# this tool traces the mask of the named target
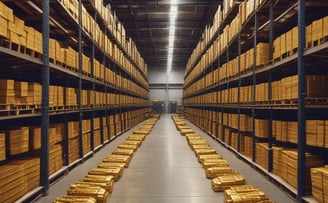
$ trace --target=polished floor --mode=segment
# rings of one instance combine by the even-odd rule
[[[162,115],[160,119],[152,131],[135,154],[130,164],[129,168],[125,169],[123,175],[118,182],[115,182],[113,192],[108,201],[110,203],[193,203],[214,203],[223,202],[223,193],[216,193],[211,189],[210,180],[206,179],[204,171],[198,162],[193,152],[189,147],[185,139],[176,129],[171,119],[170,115]],[[283,203],[296,202],[294,200],[243,161],[237,158],[234,154],[206,135],[201,130],[189,123],[195,131],[204,136],[223,158],[229,161],[232,167],[240,172],[245,177],[249,184],[252,184],[260,188],[266,193],[268,197],[278,203]],[[124,139],[132,133],[128,131],[103,148],[91,158],[77,167],[50,188],[48,196],[40,198],[37,202],[42,203],[47,203],[51,202],[58,196],[65,195],[69,185],[80,179],[86,174],[88,170],[94,167],[108,154],[115,149],[116,145],[120,144]]]

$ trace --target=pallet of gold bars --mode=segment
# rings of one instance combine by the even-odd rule
[[[79,105],[75,104],[76,105],[67,105],[66,104],[65,109],[68,110],[78,109]]]
[[[55,59],[54,58],[50,58],[49,56],[49,63],[55,64]]]
[[[82,74],[89,77],[92,77],[92,74],[83,70],[82,69]]]
[[[256,101],[256,105],[263,106],[267,105],[269,101]]]
[[[0,46],[14,51],[19,52],[20,52],[20,44],[18,44],[7,39],[0,39]]]
[[[328,98],[305,98],[305,104],[310,105],[328,105]]]
[[[297,54],[297,49],[292,49],[294,50],[288,50],[280,56],[281,60],[289,57],[295,54],[296,52]]]
[[[104,78],[98,77],[99,76],[94,76],[95,79],[99,81],[104,82]]]
[[[65,106],[51,106],[53,107],[49,107],[49,111],[54,112],[62,111],[65,110]]]
[[[297,105],[298,103],[298,99],[284,99],[286,100],[282,100],[281,103],[283,105]]]
[[[17,105],[11,104],[0,104],[0,116],[14,116],[26,114],[31,114],[35,112],[35,109],[31,106],[27,104],[21,104]]]
[[[33,58],[36,58],[41,59],[41,54],[38,53],[34,50],[27,47],[21,45],[20,48],[20,53],[27,55]]]
[[[274,62],[275,63],[283,60],[284,59],[289,57],[288,52],[286,52],[282,54],[273,60]]]
[[[328,41],[328,36],[324,36],[324,37],[319,38],[321,39],[313,40],[312,42],[308,43],[308,48],[312,48],[320,45],[323,44]]]
[[[282,103],[282,101],[280,100],[272,100],[271,103],[273,105],[281,105]]]
[[[66,67],[66,64],[64,62],[57,60],[55,60],[54,63],[55,64],[58,66],[62,67]]]
[[[93,108],[93,104],[88,104],[86,105],[82,105],[82,108],[85,110],[91,109],[90,110]],[[95,106],[94,104],[95,108],[97,108],[96,104]]]
[[[67,69],[72,71],[75,72],[79,72],[77,68],[72,66],[67,65],[66,67]]]

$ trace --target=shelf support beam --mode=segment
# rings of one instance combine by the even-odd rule
[[[42,75],[42,102],[41,123],[41,139],[40,176],[40,182],[44,189],[44,195],[48,195],[49,191],[49,140],[48,136],[49,124],[49,0],[43,0],[43,16],[42,21],[43,19],[42,28],[42,51],[43,53],[42,58],[43,62]]]
[[[82,70],[83,66],[82,61],[82,55],[83,51],[82,46],[82,2],[83,1],[79,0],[78,11],[78,46],[79,52],[78,56],[79,74],[79,85],[78,96],[79,116],[79,156],[82,160],[83,162],[83,140],[82,135],[83,137],[82,126],[83,111],[82,106]]]
[[[91,53],[91,72],[93,81],[92,84],[92,91],[95,92],[95,46],[94,42],[92,42]],[[94,103],[90,105],[92,105],[92,112],[91,129],[91,150],[94,151],[95,147],[94,141],[95,137],[94,138],[95,132],[94,134],[95,129],[94,125],[95,113],[95,103]],[[97,12],[95,12],[95,16],[94,17],[95,21],[97,21]],[[103,143],[102,141],[101,144]]]
[[[298,0],[298,82],[298,125],[298,167],[297,165],[298,170],[297,201],[301,203],[302,201],[302,197],[305,196],[307,183],[305,177],[306,177],[305,166],[306,168],[305,157],[306,135],[306,130],[305,99],[306,95],[305,70],[304,58],[305,40],[305,25],[306,21],[305,14],[306,14],[305,9],[305,0]]]
[[[256,59],[257,52],[256,48],[257,42],[258,22],[258,18],[256,0],[254,0],[254,12],[255,10],[254,19],[254,42],[253,46],[254,50],[253,61],[252,74],[253,84],[252,106],[252,149],[253,147],[252,156],[252,161],[255,162],[256,158],[256,144],[255,125],[255,114],[256,96],[256,63],[257,57]]]
[[[107,78],[106,63],[106,54],[104,51],[103,54],[102,62],[101,64],[104,77],[105,84],[104,87],[105,96],[106,95],[108,94],[107,89],[108,84],[107,81],[109,81],[110,78]],[[105,114],[106,129],[107,136],[109,139],[107,140],[110,140],[110,129],[111,127],[108,121],[108,109],[110,101],[109,101],[107,96],[105,98]],[[104,32],[104,36],[108,35],[107,34],[107,29],[105,26]],[[101,138],[103,143],[105,142],[104,137],[104,133],[102,133],[102,137]],[[96,101],[96,96],[94,91],[93,98],[93,100]],[[104,126],[100,127],[103,128],[103,127]],[[104,131],[103,129],[102,132]]]
[[[271,172],[273,171],[273,151],[272,146],[273,142],[272,125],[273,114],[272,109],[272,105],[271,105],[270,105],[268,129],[269,140],[268,145],[268,171]],[[273,30],[274,10],[274,0],[270,0],[269,20],[269,55],[269,60],[272,61],[273,59],[273,49],[274,51],[273,43],[274,35]],[[270,69],[268,77],[268,95],[269,103],[271,104],[272,98],[272,74]]]
[[[241,50],[241,46],[240,39],[241,41],[240,31],[238,34],[238,135],[237,142],[238,140],[237,146],[237,150],[240,154],[241,142],[241,136],[240,129],[241,123],[240,117],[241,113],[240,104],[240,95],[241,91],[240,90],[241,86],[240,69],[241,71],[240,62]]]

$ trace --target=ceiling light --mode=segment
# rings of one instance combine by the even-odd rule
[[[176,5],[171,5],[170,10],[170,16],[176,16],[178,11],[178,9]]]
[[[177,0],[170,0],[170,4],[172,5],[176,5],[177,4]]]
[[[27,3],[39,13],[42,14],[43,13],[42,9],[41,9],[35,4],[31,1],[27,1]]]
[[[169,43],[168,48],[167,68],[168,73],[172,68],[173,57],[174,47],[175,35],[175,31],[176,27],[175,27],[178,10],[177,4],[177,0],[171,0],[170,2],[171,4],[169,16],[170,21],[169,30],[169,34],[168,39]]]
[[[175,25],[172,23],[170,23],[169,29],[170,31],[174,31],[175,29]],[[175,21],[174,20],[174,22],[175,22]]]

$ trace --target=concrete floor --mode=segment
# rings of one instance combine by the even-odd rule
[[[135,154],[130,164],[129,168],[125,169],[123,175],[118,182],[115,182],[113,192],[108,201],[110,203],[193,203],[214,203],[223,202],[223,193],[217,193],[211,190],[210,180],[206,179],[204,171],[198,162],[193,152],[187,144],[186,140],[176,129],[170,115],[163,115],[152,131]],[[278,203],[287,203],[295,201],[273,184],[243,161],[239,159],[231,152],[218,143],[192,124],[188,124],[198,133],[204,136],[223,158],[229,161],[232,167],[241,172],[248,182],[260,188],[266,193],[268,197]],[[119,144],[131,134],[130,130],[107,145],[91,158],[87,161],[76,168],[50,188],[49,195],[41,198],[36,202],[41,203],[48,203],[54,200],[58,196],[65,195],[69,185],[82,178],[90,169],[94,167]]]

